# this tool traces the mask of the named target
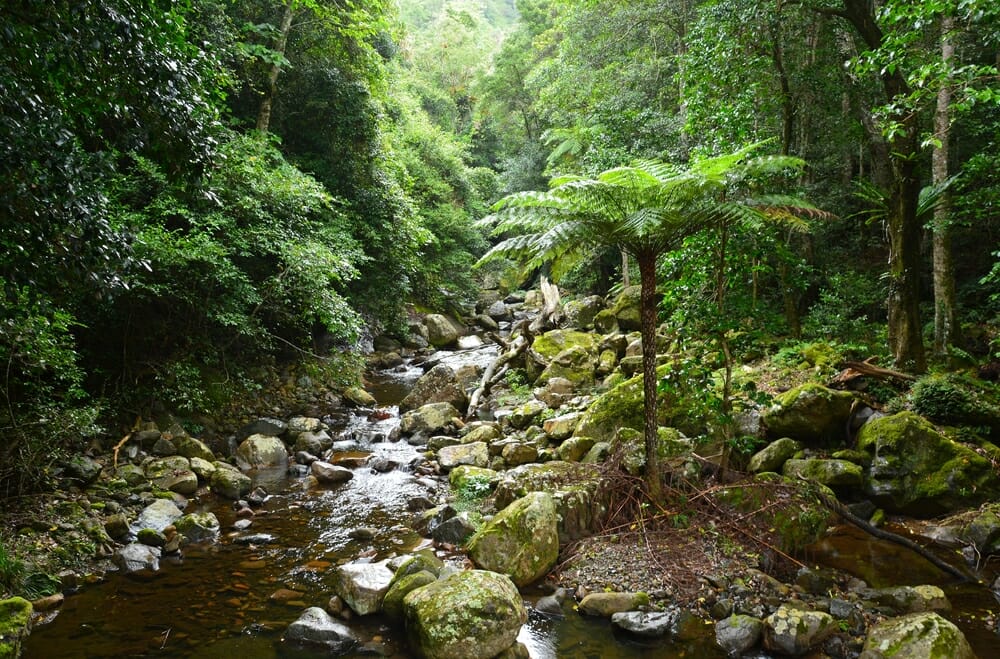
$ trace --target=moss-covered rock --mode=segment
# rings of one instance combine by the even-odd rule
[[[815,459],[795,459],[787,460],[783,466],[783,475],[792,479],[801,477],[824,485],[834,490],[856,488],[861,486],[863,482],[863,470],[859,465],[843,460]]]
[[[250,492],[252,485],[252,479],[226,463],[217,461],[212,463],[216,469],[211,477],[210,484],[212,491],[225,498],[236,500]]]
[[[22,640],[30,633],[31,626],[32,604],[27,600],[20,597],[15,597],[0,601],[0,659],[15,659],[20,656]]]
[[[806,443],[830,445],[846,440],[847,425],[856,396],[851,392],[833,390],[816,383],[806,383],[779,396],[773,405],[764,412],[762,420],[770,438],[790,437]]]
[[[403,619],[403,601],[406,595],[418,588],[431,584],[437,580],[437,576],[428,570],[421,570],[414,573],[406,575],[398,579],[394,579],[385,595],[382,605],[382,612],[391,619],[398,620]]]
[[[581,330],[587,330],[593,327],[595,318],[598,313],[604,309],[605,303],[602,297],[594,295],[577,300],[572,300],[566,303],[564,308],[567,323],[571,328]]]
[[[431,403],[409,411],[402,415],[400,429],[402,433],[412,433],[421,432],[429,434],[439,433],[451,426],[453,419],[460,418],[461,414],[455,406],[446,402]]]
[[[527,619],[527,613],[518,590],[507,576],[480,570],[468,570],[456,573],[410,592],[402,599],[406,632],[412,649],[423,657],[438,659],[491,659],[514,645],[521,627]]]
[[[579,331],[556,329],[545,333],[535,338],[528,352],[526,360],[526,370],[532,381],[538,378],[541,374],[555,359],[559,355],[570,349],[581,349],[585,354],[596,355],[597,343],[597,337],[593,334]],[[558,376],[550,374],[549,378]]]
[[[643,376],[639,375],[618,384],[597,398],[584,413],[577,426],[574,435],[591,437],[599,441],[611,441],[619,429],[625,427],[641,431],[644,427],[643,392]],[[658,414],[659,425],[671,425],[668,421],[670,410],[662,396],[659,401]],[[666,375],[670,369],[669,365],[664,365],[657,368],[658,379]]]
[[[646,459],[645,448],[645,438],[641,431],[630,428],[622,428],[616,435],[614,440],[611,444],[611,452],[621,455],[622,465],[629,474],[638,476],[645,472]],[[691,441],[675,428],[658,427],[657,431],[658,437],[658,456],[661,465],[676,458],[682,458],[689,455],[693,447]]]
[[[766,446],[751,457],[747,468],[751,473],[772,472],[780,471],[785,462],[793,457],[801,448],[801,443],[787,437],[778,439]]]
[[[555,460],[539,464],[528,464],[503,472],[497,485],[495,495],[496,507],[502,508],[531,492],[548,492],[553,496],[559,515],[559,542],[565,542],[587,536],[598,528],[607,510],[607,492],[602,488],[600,471],[597,466]]]
[[[220,531],[220,524],[215,514],[208,512],[198,512],[184,515],[175,522],[175,526],[178,532],[184,535],[187,541],[195,543],[216,540]]]
[[[489,450],[487,444],[480,442],[468,444],[460,444],[442,447],[438,452],[438,461],[442,469],[449,470],[461,465],[469,465],[484,468],[489,464]]]
[[[449,484],[452,490],[460,491],[468,489],[474,482],[476,487],[481,487],[481,483],[489,484],[496,482],[499,473],[491,469],[469,465],[460,465],[453,468],[449,473]]]
[[[462,413],[468,406],[468,398],[465,390],[458,381],[454,369],[446,364],[438,364],[421,376],[410,391],[399,404],[400,411],[404,412],[415,409],[427,404],[445,402],[450,403]]]
[[[242,470],[250,469],[288,466],[288,454],[286,446],[278,437],[255,434],[244,440],[237,449],[235,456],[237,463]]]
[[[838,631],[836,620],[826,612],[805,610],[782,604],[773,614],[764,619],[765,630],[764,647],[784,655],[798,655],[805,654],[809,648],[818,645]]]
[[[464,328],[455,320],[447,316],[440,314],[429,314],[423,318],[423,323],[427,331],[427,339],[430,344],[439,348],[444,348],[452,346],[456,343]]]
[[[595,382],[595,373],[599,357],[592,351],[580,346],[573,346],[556,355],[535,381],[539,384],[544,384],[555,378],[560,378],[568,380],[577,388],[593,386]]]
[[[1000,483],[990,461],[968,448],[949,439],[921,417],[911,412],[902,412],[895,415],[874,419],[863,426],[858,434],[858,447],[872,458],[865,484],[866,493],[889,512],[897,512],[920,517],[936,516],[965,507],[970,507],[995,498],[1000,494]]]
[[[641,286],[635,285],[624,289],[620,294],[611,307],[611,311],[615,318],[619,327],[625,331],[633,331],[641,329]]]
[[[533,423],[549,407],[543,402],[536,399],[531,399],[513,409],[508,418],[510,425],[516,429],[525,429]]]
[[[508,575],[517,586],[525,586],[544,576],[557,562],[559,548],[558,521],[555,503],[551,495],[543,492],[533,492],[511,503],[478,530],[468,543],[468,552],[473,561],[481,568]]]
[[[586,595],[581,601],[578,607],[580,613],[591,616],[609,618],[616,613],[636,610],[649,604],[649,595],[642,592],[598,592]]]
[[[178,455],[182,456],[189,459],[195,458],[199,458],[210,463],[216,459],[213,452],[203,441],[187,436],[174,437],[174,441]]]
[[[910,659],[975,659],[975,655],[964,635],[955,625],[936,613],[924,612],[888,619],[869,629],[862,654],[866,658],[896,657]]]

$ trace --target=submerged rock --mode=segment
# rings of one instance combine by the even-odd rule
[[[159,548],[139,543],[130,543],[117,551],[114,556],[114,561],[124,572],[129,573],[144,570],[156,571],[159,567],[161,552]]]
[[[636,635],[653,638],[665,636],[671,632],[676,616],[673,612],[626,611],[612,614],[611,619],[612,625]]]
[[[492,659],[514,645],[521,627],[527,619],[527,612],[517,589],[508,577],[492,572],[477,570],[469,570],[456,573],[410,592],[403,600],[405,627],[412,648],[422,656],[438,659]]]

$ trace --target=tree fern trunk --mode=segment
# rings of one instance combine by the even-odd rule
[[[657,350],[656,337],[657,304],[656,295],[656,252],[648,252],[637,255],[640,274],[641,292],[640,302],[641,318],[641,340],[643,351],[644,438],[644,444],[646,464],[646,477],[649,496],[654,502],[660,500],[662,491],[660,468],[658,457],[656,355]]]

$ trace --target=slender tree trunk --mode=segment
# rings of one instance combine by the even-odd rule
[[[275,63],[270,66],[267,84],[258,114],[256,128],[259,132],[268,132],[270,124],[274,98],[276,94],[276,85],[281,66]],[[293,0],[287,0],[279,32],[279,36],[275,44],[274,50],[284,57],[293,17]]]
[[[896,117],[902,129],[882,148],[872,148],[873,162],[877,169],[880,163],[892,173],[889,183],[888,223],[890,248],[889,261],[888,327],[889,345],[897,368],[914,372],[923,372],[926,366],[919,311],[920,249],[921,227],[916,213],[920,187],[916,161],[919,154],[918,128],[915,116]],[[869,0],[842,0],[843,11],[838,13],[854,26],[866,47],[873,50],[882,46],[883,34],[877,22],[874,3]],[[886,69],[881,74],[880,80],[887,100],[891,102],[908,94],[910,90],[899,69]],[[877,127],[867,126],[876,146],[880,135]]]
[[[955,279],[950,222],[950,193],[946,190],[934,211],[933,230],[933,276],[935,311],[933,351],[936,356],[943,359],[948,359],[948,347],[957,345],[960,340],[956,309]],[[942,185],[947,181],[949,173],[949,153],[951,93],[950,74],[938,92],[934,126],[938,144],[932,154],[932,181],[935,186]],[[941,53],[944,64],[949,68],[956,48],[951,38],[954,22],[952,17],[946,16],[941,19]]]
[[[656,252],[646,252],[636,255],[639,267],[641,284],[640,308],[641,312],[641,340],[643,351],[643,384],[644,406],[644,448],[646,463],[646,479],[650,498],[655,502],[660,500],[662,492],[660,468],[658,457],[657,386],[656,373],[656,330],[657,310],[656,287]]]
[[[628,253],[622,249],[621,252],[622,283],[624,288],[628,288],[631,284],[630,273],[630,259]]]

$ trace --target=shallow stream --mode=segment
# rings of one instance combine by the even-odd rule
[[[436,484],[413,473],[409,466],[420,452],[406,443],[382,441],[399,421],[396,406],[422,371],[411,367],[371,375],[369,388],[383,406],[375,416],[345,413],[332,431],[337,458],[362,462],[370,456],[385,458],[400,466],[384,473],[358,466],[351,481],[335,487],[305,490],[302,481],[281,470],[254,473],[255,485],[263,485],[271,495],[245,532],[231,531],[236,518],[230,502],[211,496],[192,503],[188,510],[212,511],[218,518],[224,533],[216,544],[185,547],[181,559],[164,561],[159,572],[139,576],[114,574],[67,597],[59,611],[37,626],[26,643],[25,658],[38,658],[143,656],[258,659],[323,656],[283,645],[281,633],[308,606],[325,606],[332,589],[332,566],[366,555],[376,560],[423,546],[424,540],[408,528],[407,500],[422,495],[434,499]],[[810,549],[809,561],[850,571],[875,586],[933,583],[943,586],[957,611],[950,617],[961,626],[980,657],[1000,656],[1000,637],[986,629],[982,619],[998,608],[988,588],[950,585],[933,567],[906,550],[846,528]],[[549,620],[532,613],[520,636],[534,659],[569,657],[576,659],[670,659],[684,657],[723,657],[710,635],[703,642],[681,647],[659,642],[644,644],[617,636],[608,624],[572,614],[561,620]],[[401,629],[380,616],[369,616],[348,621],[362,643],[354,656],[410,657]],[[354,539],[351,532],[362,527],[376,530],[371,539]],[[488,360],[483,351],[470,351],[464,359]],[[529,604],[542,593],[524,593]],[[445,358],[462,361],[462,355]]]

